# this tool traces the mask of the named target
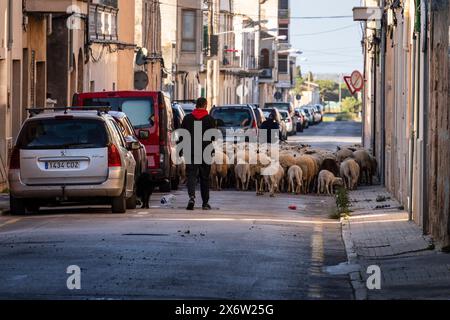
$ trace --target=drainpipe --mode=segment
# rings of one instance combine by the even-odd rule
[[[420,68],[418,59],[419,55],[418,50],[419,46],[417,42],[418,42],[418,33],[415,29],[413,36],[413,46],[412,73],[413,77],[412,82],[412,103],[410,117],[410,126],[411,130],[410,133],[409,156],[409,189],[408,206],[408,210],[409,220],[412,221],[413,219],[413,207],[414,177],[414,167],[415,145],[417,129],[418,110],[419,104],[419,72]],[[414,6],[414,11],[416,8]]]
[[[7,46],[8,50],[12,50],[13,44],[13,0],[8,0],[8,35]]]
[[[381,86],[380,90],[381,98],[381,111],[381,121],[380,125],[381,135],[380,158],[380,179],[381,185],[385,186],[385,175],[386,153],[385,155],[386,150],[385,146],[386,142],[385,135],[385,120],[386,102],[386,98],[385,96],[386,92],[385,88],[386,88],[386,41],[386,21],[384,18],[381,23],[382,23],[382,27],[380,54],[381,76]],[[381,0],[381,7],[384,9],[386,5],[386,0]]]

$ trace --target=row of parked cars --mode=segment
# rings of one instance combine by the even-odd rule
[[[145,174],[151,179],[153,185],[163,193],[178,188],[180,178],[177,174],[177,169],[172,163],[172,154],[175,150],[171,137],[174,130],[180,127],[185,115],[193,111],[195,107],[195,101],[179,101],[171,102],[169,97],[162,92],[123,91],[119,92],[103,92],[75,94],[71,108],[41,109],[29,109],[30,116],[23,124],[11,154],[9,175],[11,212],[17,214],[37,212],[40,207],[52,205],[85,202],[111,205],[113,213],[124,213],[128,209],[137,208],[137,192],[136,188],[139,177]],[[211,113],[218,123],[218,127],[223,130],[230,128],[243,128],[254,130],[256,134],[270,111],[276,107],[279,121],[282,125],[284,138],[305,128],[305,124],[317,122],[308,116],[317,112],[305,107],[295,111],[289,103],[266,104],[262,109],[256,105],[239,105],[214,107]]]
[[[280,124],[280,139],[286,141],[289,136],[295,135],[312,125],[322,122],[323,106],[319,105],[309,106],[305,106],[301,108],[294,108],[291,103],[279,102],[273,103],[266,103],[263,108],[256,104],[242,104],[214,106],[211,111],[211,115],[217,121],[217,125],[224,135],[225,141],[236,138],[235,136],[231,137],[226,135],[229,129],[234,131],[241,130],[245,131],[247,135],[251,134],[258,135],[258,131],[262,124],[269,116],[274,109],[277,115],[276,121]],[[174,101],[173,108],[180,114],[189,114],[195,109],[195,101]]]

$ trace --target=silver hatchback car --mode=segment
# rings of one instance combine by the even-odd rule
[[[115,120],[109,114],[98,111],[84,111],[67,110],[34,114],[23,124],[12,153],[9,172],[10,194],[10,207],[12,214],[21,214],[38,211],[41,206],[56,203],[60,204],[77,202],[84,202],[110,204],[114,213],[125,213],[127,208],[135,207],[134,197],[135,171],[136,163]]]

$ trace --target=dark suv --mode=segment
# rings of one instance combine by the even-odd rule
[[[255,114],[253,107],[245,104],[246,105],[234,105],[214,106],[211,111],[211,115],[216,121],[218,129],[221,130],[224,137],[224,141],[228,142],[232,142],[236,140],[236,137],[227,135],[228,131],[233,129],[237,136],[241,135],[238,133],[245,133],[246,136],[253,136],[257,139],[259,130],[258,125],[258,120]],[[238,136],[237,142],[242,142]]]

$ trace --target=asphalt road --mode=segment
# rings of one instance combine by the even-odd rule
[[[199,209],[187,213],[184,208],[188,197],[182,189],[175,194],[177,198],[172,208],[159,205],[160,194],[153,195],[151,210],[132,210],[125,215],[111,215],[106,207],[48,209],[30,217],[0,216],[0,298],[5,299],[352,299],[353,295],[348,277],[327,274],[323,269],[346,261],[339,221],[328,219],[334,207],[334,199],[327,197],[283,195],[258,197],[252,192],[223,191],[213,192],[211,204],[215,208],[208,213]],[[352,136],[358,133],[357,125],[345,123],[324,123],[310,129],[303,135],[290,140],[335,148],[336,144],[354,142]],[[69,276],[66,272],[71,264],[81,268],[81,290],[69,290],[66,283]],[[298,210],[288,210],[289,205],[296,205]]]

